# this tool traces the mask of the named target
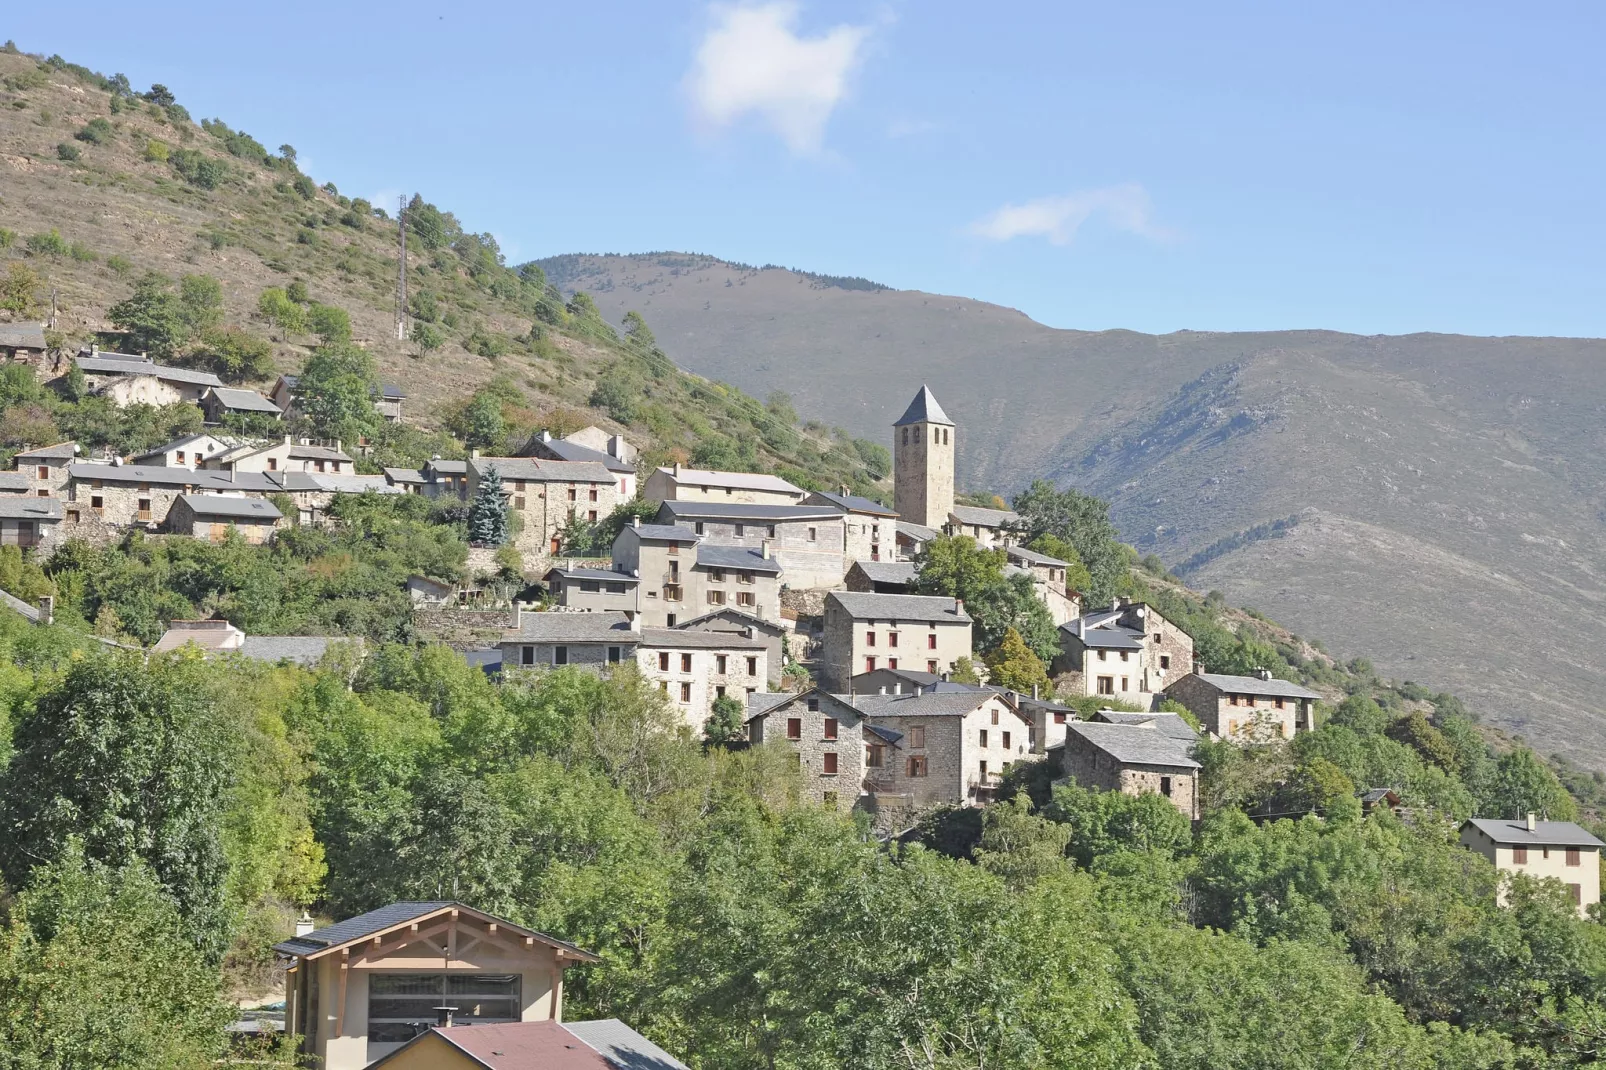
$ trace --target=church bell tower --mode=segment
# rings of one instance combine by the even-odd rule
[[[923,385],[903,415],[894,425],[894,455],[895,508],[903,521],[941,530],[947,522],[954,503],[955,454],[954,435],[956,429],[928,387]]]

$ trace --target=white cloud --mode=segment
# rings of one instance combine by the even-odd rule
[[[818,154],[831,113],[847,96],[849,80],[862,58],[863,48],[872,27],[841,24],[816,37],[802,37],[796,29],[800,5],[790,0],[754,4],[718,5],[711,8],[713,23],[699,47],[686,83],[696,117],[712,127],[724,127],[751,114],[772,128],[796,155]]]
[[[396,215],[398,210],[398,198],[406,194],[400,190],[392,188],[383,188],[376,191],[368,198],[374,207],[383,208],[393,219]]]
[[[997,241],[1006,241],[1019,237],[1046,237],[1051,244],[1062,245],[1070,243],[1084,222],[1096,215],[1114,228],[1156,241],[1166,241],[1173,237],[1172,232],[1156,223],[1147,192],[1140,185],[1129,184],[1070,193],[1064,196],[1042,198],[1019,204],[1007,204],[969,227],[971,234]]]

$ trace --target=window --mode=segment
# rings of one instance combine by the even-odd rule
[[[838,796],[836,792],[832,791],[827,791],[822,793],[822,802],[825,807],[833,810],[837,808],[838,804]]]
[[[928,660],[926,664],[927,667],[926,671],[932,673],[938,672],[938,662],[935,660]]]
[[[745,534],[745,525],[740,523],[734,524],[734,537],[743,537]]]
[[[837,752],[824,752],[822,755],[822,773],[825,775],[836,775],[838,771],[837,756]]]
[[[770,538],[774,538],[776,535],[776,527],[773,523],[767,526],[767,533]]]
[[[1129,651],[1122,651],[1120,654],[1121,661],[1125,662],[1129,661]]]
[[[898,659],[894,657],[888,659],[888,668],[895,670],[898,668]]]
[[[1125,692],[1130,690],[1129,681],[1130,678],[1123,676],[1121,679],[1121,690]]]
[[[756,676],[758,672],[758,660],[756,656],[751,656],[747,658],[747,675],[752,676]]]
[[[898,632],[890,632],[888,636],[888,647],[898,647]]]
[[[436,1022],[435,1007],[444,1004],[457,1007],[455,1019],[462,1023],[515,1022],[521,1018],[521,979],[519,974],[405,973],[376,973],[369,973],[368,1041],[382,1043],[404,1043]]]
[[[594,487],[589,490],[589,501],[594,502],[598,502],[598,490]]]
[[[1239,697],[1235,694],[1229,694],[1228,699],[1229,705],[1234,706],[1239,705]]]
[[[679,544],[671,542],[666,549],[669,556],[679,556]]]
[[[979,729],[979,746],[984,749],[988,747],[989,743],[988,729]]]
[[[873,656],[867,656],[865,660],[865,672],[874,672],[876,669],[876,658]]]
[[[809,542],[813,542],[817,541],[817,528],[812,526],[807,529],[808,533],[807,537]]]
[[[526,645],[521,647],[520,660],[522,665],[529,666],[535,664],[535,647]]]
[[[587,516],[588,522],[596,522],[598,518],[598,514],[597,510],[589,510]]]
[[[724,569],[717,568],[709,569],[708,577],[711,582],[724,582],[726,578],[726,573]]]
[[[825,740],[836,740],[838,737],[838,721],[834,718],[826,718],[824,721],[824,730],[823,735]]]
[[[1114,678],[1109,676],[1101,676],[1097,678],[1097,693],[1101,695],[1112,695],[1115,693],[1114,682]]]
[[[689,703],[691,700],[691,694],[692,686],[690,682],[682,682],[680,685],[680,701],[683,703]]]
[[[978,763],[979,775],[981,780],[985,782],[988,777],[988,762],[983,760]]]
[[[567,645],[558,645],[553,648],[553,665],[566,665],[569,661],[569,653]]]
[[[928,635],[927,649],[937,649],[937,636],[934,632]]]
[[[37,478],[43,480],[48,480],[50,471],[48,466],[42,465],[37,467]],[[182,460],[182,453],[180,456],[180,460]]]
[[[809,711],[818,711],[819,707],[819,701],[817,697],[811,697],[806,700],[806,706]]]
[[[1170,798],[1172,794],[1172,778],[1169,776],[1160,776],[1160,793],[1165,797]]]
[[[1159,659],[1161,670],[1169,670],[1170,666],[1170,656],[1162,654]]]
[[[577,489],[572,487],[567,490],[567,500],[572,502],[577,501]]]
[[[670,656],[668,652],[661,652],[658,654],[659,670],[665,672],[669,671],[670,665]]]
[[[723,654],[716,654],[716,673],[722,675],[727,672],[727,655]]]
[[[949,433],[947,429],[943,429],[942,434],[942,441],[944,445],[949,444]]]
[[[790,740],[800,740],[802,722],[800,718],[788,718],[786,724],[786,738]]]
[[[37,496],[42,498],[50,496],[48,488],[38,488],[37,492]]]
[[[104,500],[102,495],[92,495],[90,504],[92,508],[98,512],[104,508]]]
[[[709,605],[725,605],[727,596],[725,591],[721,590],[713,590],[706,592],[706,599]]]
[[[79,510],[74,509],[66,510],[66,521],[69,523],[79,523],[81,518]]]
[[[1523,846],[1513,847],[1513,855],[1512,860],[1514,864],[1521,865],[1526,864],[1528,860],[1528,849]]]
[[[670,578],[674,582],[678,582],[679,576],[679,561],[669,561]]]
[[[526,507],[526,499],[524,495],[515,495],[513,498],[513,510],[524,510]]]
[[[1579,866],[1581,863],[1581,853],[1579,848],[1567,848],[1565,861],[1567,866]]]
[[[738,572],[737,582],[741,584],[748,584],[750,585],[754,583],[754,575],[751,571],[743,570]]]
[[[910,747],[913,749],[924,749],[926,744],[925,741],[925,726],[921,725],[910,726],[909,733]]]
[[[1011,749],[1011,733],[1007,731],[1002,733],[1002,745],[1005,750]]]
[[[723,698],[726,696],[727,688],[723,685],[719,685],[715,687],[716,698]]]
[[[990,723],[995,726],[999,724],[999,713],[995,708],[991,713]]]
[[[582,580],[580,584],[580,591],[587,593],[596,593],[600,591],[600,585],[598,581],[592,580]]]
[[[620,663],[622,656],[622,649],[618,646],[609,646],[607,659],[609,663]]]
[[[277,459],[270,457],[267,464],[269,471],[276,471],[278,466]]]
[[[1152,637],[1154,643],[1158,644],[1162,642],[1162,637],[1161,633],[1154,633]]]
[[[152,507],[150,498],[141,498],[137,500],[138,518],[143,521],[149,521],[151,518]]]
[[[927,761],[926,756],[910,756],[907,760],[906,773],[909,778],[923,778],[927,776]]]
[[[868,647],[872,647],[876,646],[876,634],[873,630],[867,632],[865,638],[865,645]]]
[[[682,653],[680,656],[680,671],[683,673],[690,673],[692,670],[692,655],[689,653]]]
[[[872,744],[866,748],[866,766],[870,768],[882,768],[885,760],[885,746],[878,744]]]
[[[1581,885],[1576,883],[1569,883],[1567,886],[1571,895],[1572,901],[1575,906],[1581,905]]]
[[[665,601],[678,602],[682,600],[682,590],[680,586],[676,584],[668,584],[663,589],[663,596]]]
[[[677,623],[677,615],[673,613],[666,614],[666,626],[673,629]]]
[[[315,461],[315,472],[322,473],[326,471],[326,462],[320,459]]]
[[[909,441],[908,432],[908,426],[902,428],[901,445],[907,446]]]
[[[1279,710],[1284,709],[1285,701],[1282,697],[1276,697],[1274,700],[1274,707]]]
[[[695,523],[694,529],[696,534],[700,535],[705,534],[704,527],[704,523],[699,521]]]

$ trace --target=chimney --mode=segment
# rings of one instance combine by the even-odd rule
[[[514,602],[512,609],[512,630],[517,631],[522,631],[522,617],[523,607]]]
[[[470,450],[470,460],[478,459],[480,456],[480,451],[476,448]]]
[[[887,692],[886,687],[883,685],[878,688],[878,695],[885,696]]]
[[[1033,700],[1038,700],[1040,697],[1040,686],[1035,682],[1032,687],[1032,692],[1031,696]]]
[[[964,600],[955,598],[955,607],[954,612],[956,616],[962,614],[964,611]]]
[[[437,1028],[448,1029],[453,1027],[453,1015],[458,1008],[455,1006],[444,1005],[433,1008],[437,1014]]]
[[[640,520],[640,515],[632,515],[632,527],[637,528],[641,527]]]
[[[770,541],[764,538],[761,542],[761,557],[765,560],[769,560],[771,555],[770,548]]]
[[[97,356],[99,352],[98,342],[92,342],[90,353],[91,356]]]
[[[315,930],[315,924],[312,918],[308,912],[304,910],[295,923],[295,936],[299,938],[307,935]]]
[[[552,436],[549,430],[542,430],[540,434],[540,441],[543,443],[550,443],[552,440]]]
[[[1256,678],[1262,681],[1270,681],[1272,678],[1271,670],[1263,668],[1255,668],[1252,673]]]
[[[1526,817],[1526,829],[1531,833],[1536,831],[1536,826],[1537,814],[1533,811],[1528,811]]]
[[[674,465],[673,472],[674,476],[678,478],[681,473],[681,463],[677,460]]]
[[[38,624],[48,625],[53,622],[53,608],[54,600],[52,596],[46,595],[40,597],[37,602],[38,610]]]
[[[1114,597],[1111,604],[1112,611],[1118,611],[1121,607],[1121,599],[1118,597]]]

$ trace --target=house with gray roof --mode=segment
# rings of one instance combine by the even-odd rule
[[[895,524],[895,537],[896,555],[899,559],[912,561],[922,548],[929,542],[942,534],[940,529],[913,523],[900,518]]]
[[[1504,875],[1520,874],[1533,879],[1557,881],[1567,889],[1581,917],[1600,900],[1600,853],[1606,843],[1573,822],[1540,820],[1536,813],[1530,812],[1520,819],[1473,818],[1464,823],[1460,831],[1460,844],[1484,856]],[[1507,900],[1510,881],[1502,881],[1498,899],[1503,905]]]
[[[1190,756],[1194,740],[1177,738],[1151,719],[1135,723],[1107,723],[1102,721],[1068,722],[1063,743],[1048,748],[1049,759],[1081,787],[1124,792],[1129,795],[1160,794],[1192,820],[1199,819],[1198,781],[1199,763]]]
[[[31,496],[19,493],[0,494],[0,546],[14,546],[24,549],[36,549],[54,545],[58,539],[58,531],[64,517],[63,505],[58,498]]]
[[[712,543],[688,526],[673,524],[637,524],[623,528],[612,545],[613,570],[640,578],[637,606],[642,627],[675,627],[683,621],[728,608],[771,621],[780,620],[780,589],[786,572],[766,540],[752,546]]]
[[[192,369],[158,365],[144,354],[135,355],[104,351],[92,347],[79,352],[75,365],[83,373],[88,391],[106,397],[119,407],[140,403],[158,406],[179,403],[199,404],[208,389],[224,387],[222,382],[213,374]]]
[[[990,549],[1011,544],[1017,539],[1016,527],[1022,520],[1014,511],[955,505],[950,510],[943,529],[945,534],[952,536],[964,535],[973,538],[980,547]]]
[[[1059,692],[1117,701],[1147,709],[1155,707],[1168,683],[1192,668],[1193,638],[1145,603],[1118,600],[1110,608],[1086,611],[1061,625],[1058,631],[1060,649],[1051,666]]]
[[[864,717],[868,725],[883,731],[867,736],[866,788],[877,810],[917,812],[934,805],[978,805],[991,801],[1000,778],[1015,762],[1035,760],[1032,723],[998,692],[987,688],[968,687],[907,694],[866,694],[838,695]],[[896,744],[884,733],[895,733]]]
[[[226,417],[233,415],[247,416],[252,415],[264,416],[276,420],[282,418],[282,412],[274,402],[253,390],[228,388],[219,386],[208,389],[199,402],[207,423],[214,425],[222,424]]]
[[[471,500],[484,480],[493,469],[498,475],[509,510],[523,520],[512,544],[529,560],[544,561],[556,557],[562,550],[564,533],[574,524],[596,524],[623,502],[618,477],[603,464],[595,461],[557,461],[526,457],[485,457],[473,451],[468,462],[467,495]]]
[[[743,704],[747,696],[767,689],[769,643],[762,637],[749,638],[733,631],[651,627],[643,627],[636,659],[642,675],[659,686],[684,725],[700,735],[718,699],[727,698]]]
[[[224,542],[231,530],[237,531],[248,544],[261,545],[270,541],[282,515],[272,503],[263,498],[252,498],[214,494],[182,494],[174,500],[166,521],[168,529],[173,533],[213,542]]]
[[[743,546],[752,549],[767,548],[785,571],[787,586],[794,589],[832,588],[840,585],[848,564],[845,555],[845,514],[835,506],[704,501],[665,500],[656,518],[658,523],[689,527],[703,538],[703,545]]]
[[[798,755],[798,764],[807,797],[816,804],[844,810],[853,809],[866,789],[867,759],[875,760],[878,772],[891,762],[889,754],[881,737],[866,735],[864,715],[847,699],[814,687],[799,693],[754,694],[747,697],[746,721],[747,739],[756,746],[781,743]]]
[[[696,630],[731,634],[765,643],[767,653],[767,680],[770,687],[779,687],[782,682],[789,651],[789,644],[798,641],[791,628],[782,619],[760,617],[728,605],[680,622],[673,626],[678,630]]]
[[[39,323],[0,323],[0,361],[32,365],[39,365],[44,359],[48,346],[44,331],[44,325]]]
[[[1033,582],[1034,592],[1047,608],[1056,626],[1065,624],[1079,616],[1082,611],[1080,594],[1067,586],[1069,563],[1022,546],[1006,545],[1008,565],[1028,575]]]
[[[633,659],[642,635],[625,613],[612,611],[580,612],[562,611],[532,612],[516,606],[513,611],[512,627],[504,632],[499,644],[504,670],[561,667],[571,665],[600,669]]]
[[[558,606],[569,610],[591,612],[622,612],[633,621],[639,610],[640,578],[629,573],[612,569],[577,567],[571,562],[566,566],[560,565],[548,570],[543,579],[548,595]]]
[[[1321,696],[1316,692],[1297,683],[1272,678],[1270,671],[1262,670],[1253,676],[1236,676],[1207,673],[1191,673],[1167,685],[1165,696],[1187,707],[1199,721],[1203,729],[1214,737],[1245,743],[1287,739],[1315,728],[1315,705]]]
[[[840,492],[813,492],[804,499],[804,504],[828,505],[841,510],[844,517],[844,553],[847,560],[890,561],[896,557],[896,523],[899,515],[892,509],[866,497],[849,494],[844,486]]]
[[[860,559],[854,562],[845,576],[844,583],[848,591],[888,594],[905,594],[913,592],[916,576],[916,568],[914,562],[883,560],[873,561]]]
[[[678,464],[657,468],[649,475],[643,490],[643,497],[650,501],[696,501],[729,504],[795,505],[802,502],[806,494],[804,490],[777,476],[756,473],[695,469]]]
[[[591,427],[567,437],[557,438],[544,429],[528,442],[525,451],[533,457],[561,461],[600,463],[611,471],[619,482],[621,500],[628,501],[636,497],[638,486],[635,460],[636,450],[619,435],[609,435],[597,428]]]
[[[959,658],[972,656],[972,623],[960,600],[938,596],[832,591],[825,599],[823,649],[821,664],[822,684],[833,690],[846,690],[854,676],[881,668],[910,668],[936,674],[952,672]]]

